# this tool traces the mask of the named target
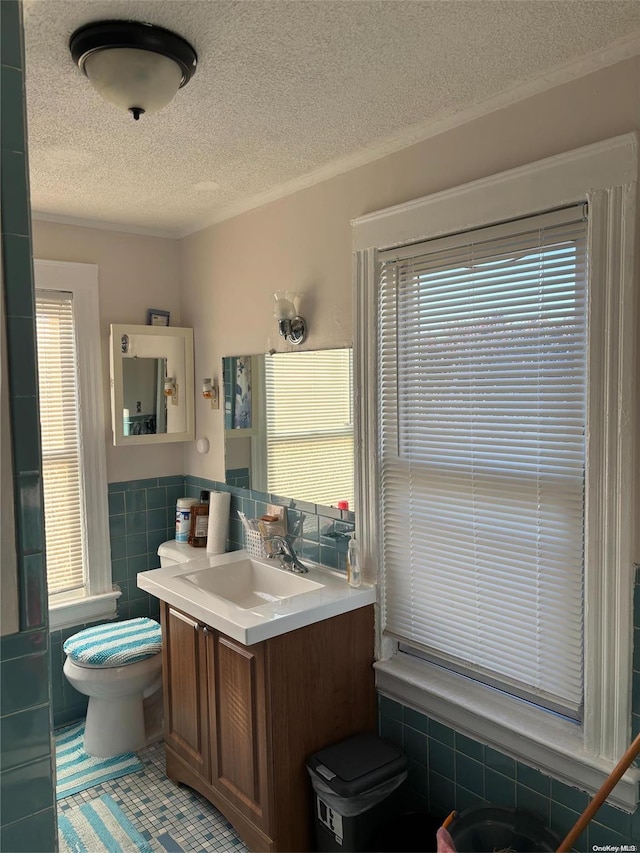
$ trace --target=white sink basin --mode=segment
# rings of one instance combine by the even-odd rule
[[[140,573],[137,577],[137,586],[187,614],[202,624],[207,625],[246,645],[250,645],[373,603],[376,599],[376,587],[365,583],[358,589],[349,588],[344,574],[311,563],[309,573],[301,575],[280,568],[278,562],[253,558],[245,551],[205,556],[195,548],[193,561]]]
[[[303,576],[274,566],[270,566],[250,558],[219,567],[209,567],[182,575],[180,579],[198,588],[231,602],[241,609],[245,610],[284,600],[322,587],[322,585]]]

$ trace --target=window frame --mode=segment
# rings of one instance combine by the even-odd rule
[[[376,683],[379,691],[571,784],[595,793],[628,745],[631,732],[634,561],[640,545],[633,525],[639,498],[634,488],[634,470],[638,464],[634,425],[639,403],[633,375],[638,368],[637,327],[637,185],[640,136],[632,132],[365,216],[352,222],[354,258],[354,378],[356,389],[356,507],[367,580],[375,581],[381,553],[378,532],[377,314],[379,271],[378,252],[584,202],[589,205],[589,316],[603,319],[597,326],[590,323],[587,456],[588,464],[585,528],[585,705],[582,728],[436,666],[398,653],[396,643],[377,630]],[[629,769],[610,797],[610,802],[630,812],[636,809],[640,769]]]
[[[83,488],[84,518],[88,563],[85,567],[86,587],[66,594],[61,593],[49,599],[49,629],[53,630],[116,616],[116,599],[122,594],[113,588],[108,513],[108,492],[105,443],[106,425],[104,406],[101,339],[99,317],[98,269],[97,265],[34,259],[35,290],[40,292],[49,290],[72,293],[78,367],[80,432],[82,480],[89,487]]]

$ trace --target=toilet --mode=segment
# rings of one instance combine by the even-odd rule
[[[168,540],[160,545],[157,552],[160,559],[160,568],[187,563],[196,559],[201,559],[207,556],[205,549],[198,549],[191,546],[186,543],[178,542],[174,540]]]
[[[79,692],[89,697],[85,727],[84,749],[87,754],[97,757],[110,757],[137,750],[145,746],[148,741],[145,725],[144,701],[162,688],[162,649],[161,626],[155,621],[145,617],[99,625],[82,630],[65,641],[63,648],[66,655],[63,671],[70,684]]]

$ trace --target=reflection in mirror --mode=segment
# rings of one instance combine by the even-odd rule
[[[223,364],[225,399],[225,463],[227,483],[272,494],[283,495],[307,502],[346,509],[353,508],[354,483],[353,462],[353,399],[352,352],[350,348],[330,350],[293,352],[225,358]]]
[[[167,398],[164,393],[164,383],[166,375],[167,358],[135,358],[123,360],[123,432],[124,436],[135,435],[162,434],[167,432]]]
[[[159,443],[194,440],[193,330],[186,328],[112,324],[110,337],[112,429],[115,446]]]
[[[262,356],[241,356],[223,359],[223,368],[225,387],[225,407],[225,430],[234,429],[250,429],[252,425],[252,359],[263,358]]]

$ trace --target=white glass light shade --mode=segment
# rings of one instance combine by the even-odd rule
[[[299,294],[288,291],[278,291],[274,293],[275,302],[274,311],[274,317],[278,320],[286,319],[291,320],[295,318],[297,314],[297,309],[294,301],[298,299]]]
[[[178,91],[182,78],[182,71],[178,64],[171,59],[151,51],[132,48],[113,48],[97,51],[86,58],[85,71],[92,84],[106,101],[123,110],[140,109],[146,114],[154,113],[170,102]]]

